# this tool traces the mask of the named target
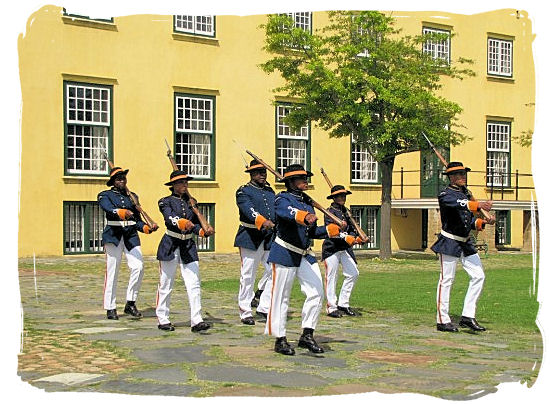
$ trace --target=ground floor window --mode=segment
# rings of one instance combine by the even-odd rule
[[[96,202],[64,202],[63,207],[64,233],[64,254],[74,254],[99,253],[103,251],[102,234],[106,221],[104,212]]]
[[[510,217],[510,211],[496,211],[495,237],[495,245],[507,245],[511,244]]]
[[[379,206],[352,206],[351,208],[352,216],[354,219],[365,232],[371,241],[361,246],[356,244],[353,248],[360,249],[379,249],[380,225],[379,227],[380,219],[380,210]]]
[[[205,218],[208,223],[213,227],[215,227],[215,222],[214,224],[215,216],[215,205],[208,203],[199,203],[198,208],[201,213]],[[198,251],[215,251],[215,235],[212,235],[206,238],[195,236],[195,243],[196,241]]]

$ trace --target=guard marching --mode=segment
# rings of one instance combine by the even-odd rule
[[[482,291],[485,277],[481,261],[470,235],[471,230],[481,231],[488,224],[494,224],[494,216],[487,219],[476,218],[474,213],[482,210],[489,211],[492,206],[492,201],[475,201],[466,187],[467,172],[471,170],[460,162],[452,162],[447,165],[445,174],[449,176],[450,185],[439,194],[438,198],[441,217],[442,228],[437,240],[431,248],[435,252],[439,254],[441,270],[437,290],[437,312],[436,319],[438,331],[458,332],[458,328],[451,321],[449,314],[450,293],[454,280],[457,264],[460,260],[470,279],[468,289],[465,297],[462,315],[459,325],[477,331],[482,331],[486,329],[479,325],[475,317],[477,303]]]
[[[274,207],[275,193],[266,181],[267,175],[265,167],[256,160],[252,160],[245,172],[250,173],[250,181],[238,189],[236,193],[236,202],[239,209],[240,224],[235,239],[234,246],[239,248],[241,263],[241,271],[238,301],[241,323],[254,326],[255,322],[252,313],[252,308],[251,304],[254,297],[254,284],[256,276],[256,270],[261,262],[264,266],[264,277],[263,282],[266,286],[266,290],[260,295],[257,313],[266,318],[271,294],[271,269],[267,260],[273,237],[275,224],[275,212]]]
[[[361,245],[367,241],[359,237],[352,225],[348,223],[349,220],[347,210],[345,206],[346,198],[351,192],[341,185],[336,185],[331,188],[331,194],[326,198],[334,200],[328,210],[340,219],[346,222],[346,226],[340,234],[340,237],[332,238],[328,238],[323,241],[322,253],[322,257],[325,267],[325,287],[327,303],[326,311],[329,317],[339,318],[343,315],[355,316],[357,314],[350,308],[350,296],[359,275],[356,259],[352,247],[357,244]],[[344,278],[338,299],[336,295],[336,288],[339,264],[341,264]],[[331,218],[325,215],[325,225],[334,222]]]
[[[313,337],[313,333],[317,323],[322,306],[323,292],[323,285],[320,270],[315,257],[311,249],[311,239],[315,238],[320,239],[337,236],[340,228],[335,224],[329,224],[325,226],[317,226],[317,220],[311,200],[303,192],[308,189],[308,177],[313,176],[311,172],[305,170],[303,166],[298,164],[291,164],[285,169],[283,177],[287,190],[278,194],[275,199],[275,208],[277,228],[276,237],[271,247],[268,260],[272,267],[273,286],[270,307],[266,324],[265,334],[276,336],[274,351],[286,355],[294,355],[294,349],[288,342],[286,338],[286,325],[290,294],[294,279],[297,276],[303,292],[306,296],[302,311],[302,334],[299,340],[298,346],[303,347],[314,353],[321,353],[325,351],[319,346]]]
[[[110,177],[106,184],[112,188],[98,193],[98,203],[105,212],[107,223],[104,229],[102,236],[106,258],[106,268],[104,284],[103,304],[108,319],[119,320],[116,308],[116,291],[118,275],[123,253],[125,253],[130,274],[126,297],[125,313],[138,318],[142,316],[135,303],[140,289],[143,277],[143,260],[138,231],[148,234],[156,230],[157,226],[150,227],[144,223],[131,197],[127,191],[127,177],[128,169],[124,170],[120,167],[113,167],[110,172]],[[137,194],[133,194],[134,199],[138,200]]]
[[[190,309],[190,319],[191,331],[196,332],[207,330],[212,325],[203,321],[201,313],[201,291],[197,250],[193,235],[198,235],[202,237],[207,237],[213,233],[213,229],[206,231],[202,229],[197,217],[191,208],[189,198],[186,192],[189,181],[194,179],[182,171],[175,170],[170,174],[170,179],[166,184],[172,192],[169,196],[160,199],[158,203],[160,211],[163,215],[167,230],[160,241],[157,252],[157,258],[160,262],[160,278],[157,292],[156,313],[158,321],[158,328],[165,331],[173,331],[174,327],[169,318],[171,293],[173,289],[175,274],[179,266],[187,291]]]

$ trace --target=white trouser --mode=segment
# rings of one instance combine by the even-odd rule
[[[271,269],[267,261],[269,251],[264,249],[263,242],[257,250],[253,250],[240,247],[241,267],[240,285],[238,297],[238,301],[240,317],[242,319],[252,316],[251,302],[254,296],[254,285],[258,266],[261,262],[264,267],[264,275],[261,279],[266,278],[265,284],[271,277]],[[259,307],[259,311],[267,313],[270,297],[269,293],[263,296],[266,292],[264,289]],[[261,303],[263,300],[263,306]]]
[[[190,308],[190,325],[193,326],[203,321],[201,314],[201,291],[198,260],[187,264],[182,263],[178,247],[175,252],[175,257],[169,261],[160,261],[160,278],[157,291],[156,310],[156,314],[159,324],[166,324],[170,323],[169,316],[171,295],[174,285],[176,271],[179,265],[186,289]]]
[[[476,309],[476,305],[482,291],[485,277],[481,261],[478,253],[465,257],[462,255],[458,257],[442,254],[440,256],[441,271],[437,291],[437,314],[436,319],[437,323],[445,324],[451,322],[449,315],[449,303],[451,290],[455,276],[458,259],[461,260],[463,268],[468,274],[470,278],[468,289],[465,297],[462,315],[466,317],[475,318]]]
[[[126,256],[128,266],[130,270],[130,274],[126,297],[126,301],[136,301],[141,285],[143,277],[143,259],[140,245],[128,251],[124,244],[124,240],[122,238],[117,247],[112,243],[105,243],[104,248],[106,256],[106,269],[104,283],[103,305],[105,310],[109,310],[116,309],[116,292],[118,275],[123,253],[124,252]]]
[[[326,258],[324,262],[326,271],[325,276],[325,285],[327,304],[327,313],[337,310],[337,306],[344,307],[349,307],[349,302],[351,293],[359,275],[359,272],[356,264],[347,251],[339,251],[332,255]],[[337,303],[336,289],[338,274],[338,267],[341,262],[342,266],[342,270],[344,278]]]
[[[303,257],[299,267],[287,267],[277,264],[272,264],[272,289],[271,302],[266,323],[265,334],[281,337],[286,336],[286,325],[290,294],[295,276],[297,276],[300,284],[302,293],[306,296],[302,310],[302,328],[308,328],[315,329],[322,306],[323,294],[323,287],[321,274],[317,263],[311,264]]]

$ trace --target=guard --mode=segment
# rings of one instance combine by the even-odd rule
[[[158,225],[151,228],[142,221],[140,214],[126,190],[128,169],[124,170],[120,167],[113,167],[110,172],[110,177],[106,184],[112,188],[98,193],[98,203],[105,212],[107,223],[103,232],[102,237],[106,258],[106,269],[104,285],[103,303],[108,320],[119,320],[116,308],[116,294],[117,280],[123,252],[125,253],[130,274],[126,297],[125,313],[137,318],[142,316],[135,303],[140,289],[143,277],[143,259],[140,245],[140,241],[137,230],[147,234],[158,229]],[[138,195],[133,195],[138,201]]]
[[[252,160],[245,172],[250,173],[250,181],[238,189],[236,193],[236,202],[239,209],[240,224],[235,239],[234,246],[239,248],[241,263],[241,273],[238,300],[241,323],[248,325],[254,325],[255,321],[252,315],[252,301],[254,297],[254,285],[258,266],[261,262],[265,268],[262,283],[266,286],[266,290],[260,295],[257,313],[266,319],[271,295],[271,269],[267,261],[268,256],[274,234],[275,221],[275,212],[274,207],[275,193],[266,181],[267,175],[265,167],[256,160]]]
[[[336,185],[331,188],[331,194],[326,198],[334,200],[328,210],[337,217],[346,223],[344,230],[335,238],[328,238],[323,241],[322,253],[322,257],[325,267],[325,285],[327,304],[326,308],[328,316],[335,318],[341,318],[344,314],[350,316],[356,316],[356,314],[349,305],[351,293],[359,275],[356,259],[352,247],[357,244],[361,245],[368,241],[359,237],[354,228],[349,222],[348,214],[345,204],[347,195],[353,193],[341,185]],[[341,264],[344,278],[338,299],[336,295],[336,288],[339,264]],[[334,222],[326,214],[325,216],[325,225]]]
[[[329,224],[325,226],[317,226],[317,218],[310,200],[303,192],[308,189],[308,180],[313,174],[299,164],[291,164],[285,169],[283,177],[287,190],[278,194],[275,199],[275,208],[277,228],[276,237],[271,247],[268,260],[272,267],[273,286],[270,307],[266,324],[265,334],[276,336],[274,351],[286,355],[294,355],[295,351],[286,338],[286,325],[290,294],[294,279],[297,275],[303,293],[307,296],[302,309],[302,326],[303,332],[299,340],[298,346],[303,347],[314,353],[324,353],[313,337],[313,333],[317,323],[322,306],[323,286],[321,275],[315,256],[311,249],[311,238],[321,239],[338,236],[340,228],[335,224]]]
[[[458,328],[450,321],[449,310],[450,293],[454,281],[457,263],[460,259],[464,270],[468,273],[470,280],[464,303],[461,320],[458,324],[462,327],[467,327],[475,331],[486,331],[475,319],[476,305],[482,291],[485,277],[481,261],[470,235],[471,230],[481,231],[488,224],[495,224],[494,216],[487,220],[475,217],[474,213],[481,210],[490,211],[492,206],[492,201],[480,201],[474,200],[472,195],[466,187],[467,172],[471,171],[460,162],[449,162],[445,174],[449,176],[450,185],[440,193],[438,197],[441,217],[442,229],[435,244],[431,247],[433,251],[439,254],[441,269],[437,290],[437,331],[457,332]]]
[[[160,262],[160,277],[157,294],[156,311],[158,322],[158,328],[165,331],[171,331],[175,329],[169,318],[171,294],[174,286],[175,272],[180,268],[187,291],[190,309],[190,323],[192,332],[204,331],[210,328],[211,324],[204,322],[201,313],[201,291],[197,250],[193,235],[207,237],[213,234],[213,230],[205,231],[201,228],[197,217],[191,208],[189,198],[186,192],[189,181],[194,178],[181,171],[176,170],[171,173],[169,182],[165,183],[172,192],[169,196],[160,199],[158,203],[160,211],[163,215],[167,230],[160,241],[157,252],[157,258]]]

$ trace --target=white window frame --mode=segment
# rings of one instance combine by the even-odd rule
[[[378,171],[378,163],[362,144],[357,143],[352,136],[351,153],[351,181],[354,183],[379,183]],[[359,167],[355,168],[357,164]]]
[[[369,238],[368,242],[362,245],[357,244],[352,247],[355,249],[374,249],[379,248],[378,244],[379,240],[376,238],[380,235],[377,234],[378,226],[378,217],[379,207],[371,206],[352,206],[350,210],[353,218],[364,231]],[[367,219],[367,224],[362,221],[366,213]]]
[[[487,68],[488,74],[508,77],[512,77],[513,69],[513,41],[489,37],[487,41]]]
[[[312,13],[310,12],[292,12],[288,13],[285,13],[292,18],[294,22],[294,27],[303,29],[303,30],[307,32],[311,32],[312,28]]]
[[[294,131],[289,126],[284,123],[284,119],[291,109],[298,107],[293,105],[280,103],[276,105],[276,145],[277,169],[282,175],[286,167],[291,164],[301,164],[308,170],[310,133],[310,128],[309,124],[303,126],[298,130]],[[298,145],[304,145],[300,147],[294,147]]]
[[[215,234],[208,237],[200,237],[195,235],[194,237],[197,247],[197,251],[215,251]],[[211,203],[198,203],[197,207],[201,214],[203,215],[207,222],[213,226],[215,226],[215,204]]]
[[[64,239],[63,254],[95,254],[103,252],[103,248],[102,235],[106,222],[105,214],[97,202],[80,202],[66,201],[64,204]]]
[[[179,32],[190,34],[213,37],[215,36],[215,15],[202,15],[198,16],[188,15],[174,15],[174,31]]]
[[[423,27],[422,30],[423,35],[430,34],[447,34],[447,39],[438,41],[430,40],[425,40],[423,43],[423,52],[431,55],[434,60],[441,59],[445,61],[448,65],[450,62],[450,45],[451,31],[449,30],[440,29],[429,27]]]
[[[500,122],[490,121],[486,123],[487,141],[487,186],[502,186],[506,187],[510,186],[510,158],[511,122]],[[491,173],[493,174],[491,178]]]
[[[109,172],[106,160],[104,158],[104,153],[109,154],[111,125],[112,87],[86,83],[70,82],[64,82],[65,90],[65,161],[66,173],[70,175],[105,175]]]
[[[176,94],[174,103],[175,111],[175,158],[179,168],[191,176],[198,179],[213,179],[213,151],[215,112],[215,98],[211,96],[201,96],[189,94]]]

